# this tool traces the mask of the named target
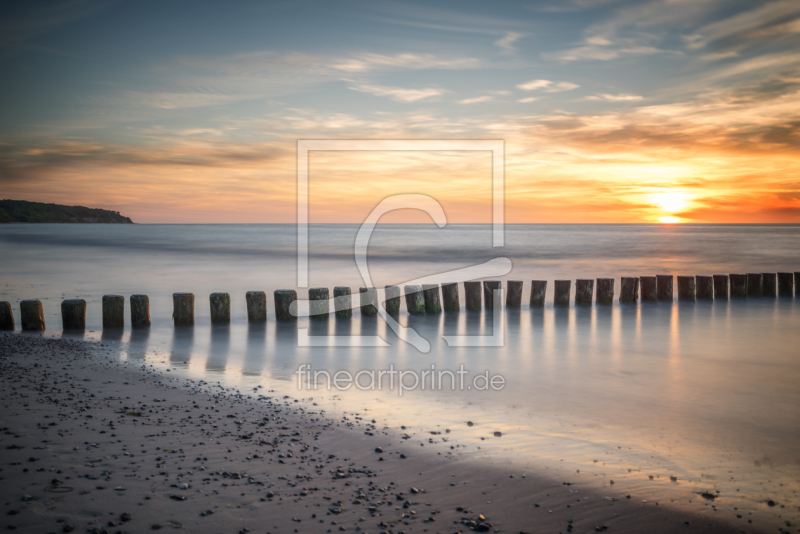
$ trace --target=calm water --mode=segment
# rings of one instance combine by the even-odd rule
[[[546,309],[503,312],[503,346],[449,347],[442,335],[492,335],[491,315],[466,313],[410,318],[403,312],[399,322],[415,329],[432,347],[425,353],[398,339],[382,320],[362,319],[356,310],[352,322],[300,320],[290,327],[275,324],[270,291],[297,286],[295,227],[270,225],[0,225],[0,300],[11,300],[18,319],[19,299],[41,298],[49,328],[60,330],[60,300],[81,297],[88,301],[88,336],[108,340],[122,359],[141,359],[188,376],[248,390],[258,386],[316,402],[330,413],[351,412],[415,430],[450,428],[449,442],[490,462],[508,462],[530,470],[546,468],[565,476],[576,471],[595,476],[600,485],[613,478],[620,489],[677,500],[716,490],[742,510],[761,510],[768,498],[786,505],[783,518],[797,515],[800,463],[800,306],[795,298],[774,298],[560,310],[552,309],[553,279],[615,277],[636,275],[800,271],[800,226],[665,226],[523,225],[506,227],[506,247],[492,249],[490,228],[483,226],[379,226],[370,243],[369,264],[373,285],[380,287],[507,256],[514,269],[504,278],[526,280],[523,302],[527,303],[531,279],[549,279]],[[462,363],[470,380],[480,372],[503,376],[506,386],[499,391],[417,389],[400,397],[397,391],[298,391],[295,372],[301,363],[327,372],[369,370],[457,370]],[[352,254],[356,226],[311,226],[310,286],[362,285]],[[100,298],[104,294],[149,294],[153,326],[148,332],[101,334]],[[302,333],[381,336],[388,347],[298,347]],[[172,292],[195,292],[197,326],[179,331],[171,327]],[[265,327],[247,326],[244,293],[249,290],[268,291],[270,320]],[[210,328],[207,295],[217,290],[231,293],[232,323],[229,328]]]

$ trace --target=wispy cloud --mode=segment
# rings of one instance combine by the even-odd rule
[[[526,98],[519,99],[518,102],[523,103],[530,103],[539,100],[539,98],[537,97],[524,97]]]
[[[459,101],[458,103],[467,105],[471,104],[484,103],[490,102],[494,100],[493,96],[486,95],[484,96],[464,99]]]
[[[576,89],[580,86],[571,82],[554,82],[550,80],[540,79],[537,79],[517,85],[517,88],[527,91],[539,91],[551,93],[568,91]]]
[[[332,63],[333,69],[351,73],[362,73],[377,69],[385,69],[389,68],[400,69],[450,69],[457,70],[478,68],[482,64],[478,59],[469,57],[453,58],[443,58],[430,54],[412,54],[407,53],[395,55],[364,54],[349,58],[345,58]]]
[[[444,90],[436,88],[412,89],[363,84],[359,85],[351,86],[350,89],[379,96],[389,97],[393,100],[400,102],[414,102],[442,95]]]
[[[600,101],[623,102],[628,102],[639,101],[643,100],[643,96],[639,95],[627,94],[599,94],[585,97],[585,100]]]
[[[494,44],[502,49],[502,53],[508,55],[514,54],[517,51],[513,44],[524,36],[524,33],[514,32],[507,32],[503,37],[497,40]]]

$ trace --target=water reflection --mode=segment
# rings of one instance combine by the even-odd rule
[[[260,376],[263,368],[266,363],[267,348],[266,344],[267,332],[266,323],[249,323],[247,329],[247,341],[245,353],[245,358],[242,370],[242,374],[248,376]]]
[[[150,336],[150,328],[135,328],[131,330],[128,348],[128,358],[135,360],[144,360],[147,352],[149,338]]]
[[[193,326],[177,326],[173,328],[172,345],[169,360],[172,365],[182,365],[187,364],[191,359],[194,346],[194,339],[195,331]]]
[[[215,372],[224,372],[226,368],[230,349],[230,343],[231,339],[230,332],[230,325],[211,325],[210,330],[210,340],[208,356],[206,360],[205,370]]]

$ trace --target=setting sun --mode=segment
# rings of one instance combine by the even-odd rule
[[[678,223],[682,220],[680,218],[672,216],[664,216],[657,219],[662,223],[669,224],[673,224]]]
[[[685,210],[689,205],[686,194],[678,192],[660,192],[662,193],[657,193],[652,196],[652,201],[659,206],[661,210],[673,213]]]

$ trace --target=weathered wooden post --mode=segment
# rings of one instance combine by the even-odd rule
[[[657,280],[656,276],[640,276],[641,296],[641,302],[658,302],[657,284]]]
[[[696,283],[696,300],[714,300],[714,280],[712,276],[706,275],[698,275],[695,277]]]
[[[450,283],[441,285],[444,311],[448,313],[460,312],[460,305],[458,287],[458,283]]]
[[[12,306],[10,302],[6,301],[2,301],[0,304],[0,330],[5,331],[15,331],[15,325]]]
[[[571,280],[555,280],[554,285],[554,307],[563,307],[568,308],[570,304]]]
[[[393,286],[387,285],[385,288],[385,308],[388,314],[395,316],[399,315],[401,303],[401,291],[399,286]]]
[[[406,303],[408,313],[416,315],[425,314],[425,302],[422,285],[406,285],[404,287]]]
[[[483,290],[484,308],[487,310],[492,310],[494,303],[494,291],[502,289],[502,283],[499,281],[483,281]]]
[[[506,307],[512,309],[520,309],[521,305],[523,289],[523,281],[513,280],[508,280],[507,284]]]
[[[431,314],[441,313],[442,309],[441,302],[440,289],[438,284],[423,284],[423,295],[425,302],[426,313]]]
[[[725,300],[729,299],[729,276],[724,274],[713,274],[714,292],[714,299],[725,299]]]
[[[576,279],[575,306],[591,306],[594,288],[594,279]]]
[[[351,291],[350,287],[340,286],[336,286],[334,289],[334,303],[335,317],[338,319],[350,319],[352,316],[352,310]]]
[[[481,311],[482,307],[482,297],[481,282],[477,281],[465,281],[464,283],[466,309],[469,311]]]
[[[295,290],[287,289],[274,290],[274,299],[276,319],[280,321],[297,321],[297,316],[291,313],[290,308],[293,302],[297,301],[297,295]]]
[[[210,304],[210,315],[212,324],[230,324],[230,295],[227,293],[218,292],[216,293],[212,293],[209,298]]]
[[[86,301],[83,299],[68,299],[61,302],[62,326],[63,330],[73,330],[80,331],[85,330],[86,312]]]
[[[248,322],[255,323],[267,321],[267,308],[266,293],[262,291],[248,291],[246,294],[246,304],[247,308]]]
[[[597,285],[596,304],[599,305],[613,305],[614,287],[614,278],[598,278],[596,281]]]
[[[547,280],[531,280],[531,290],[529,302],[529,308],[543,308],[545,304],[545,300],[547,284]]]
[[[621,282],[619,302],[622,304],[636,304],[638,300],[639,278],[635,277],[621,277]]]
[[[729,274],[730,286],[730,298],[744,298],[747,296],[748,286],[748,276],[745,274]]]
[[[151,326],[151,322],[149,308],[149,297],[146,295],[136,294],[138,295],[131,295],[130,300],[131,324],[132,328],[139,328]]]
[[[377,315],[377,290],[374,288],[366,288],[362,287],[359,289],[360,293],[360,308],[362,316],[373,317]]]
[[[777,295],[776,291],[777,273],[762,273],[763,287],[763,296],[768,297],[776,297]]]
[[[680,275],[677,277],[678,287],[678,301],[690,301],[694,302],[696,299],[696,282],[694,276]]]
[[[779,296],[793,296],[793,292],[794,274],[790,272],[782,272],[778,274],[778,292]]]
[[[330,311],[329,306],[329,292],[328,288],[311,288],[308,290],[309,304],[309,316],[313,319],[328,319]]]
[[[45,330],[45,322],[42,305],[39,300],[24,300],[20,302],[21,319],[22,331],[41,331]]]
[[[800,272],[794,272],[794,284],[795,288],[799,286],[800,286]]]
[[[102,298],[102,320],[104,329],[119,329],[124,328],[124,297],[119,295],[104,295]]]
[[[763,296],[763,277],[761,273],[747,273],[747,297],[759,297]]]
[[[673,288],[673,275],[656,275],[657,297],[659,301],[672,302],[674,293]]]
[[[190,326],[194,325],[194,293],[173,293],[173,318],[175,326]]]

